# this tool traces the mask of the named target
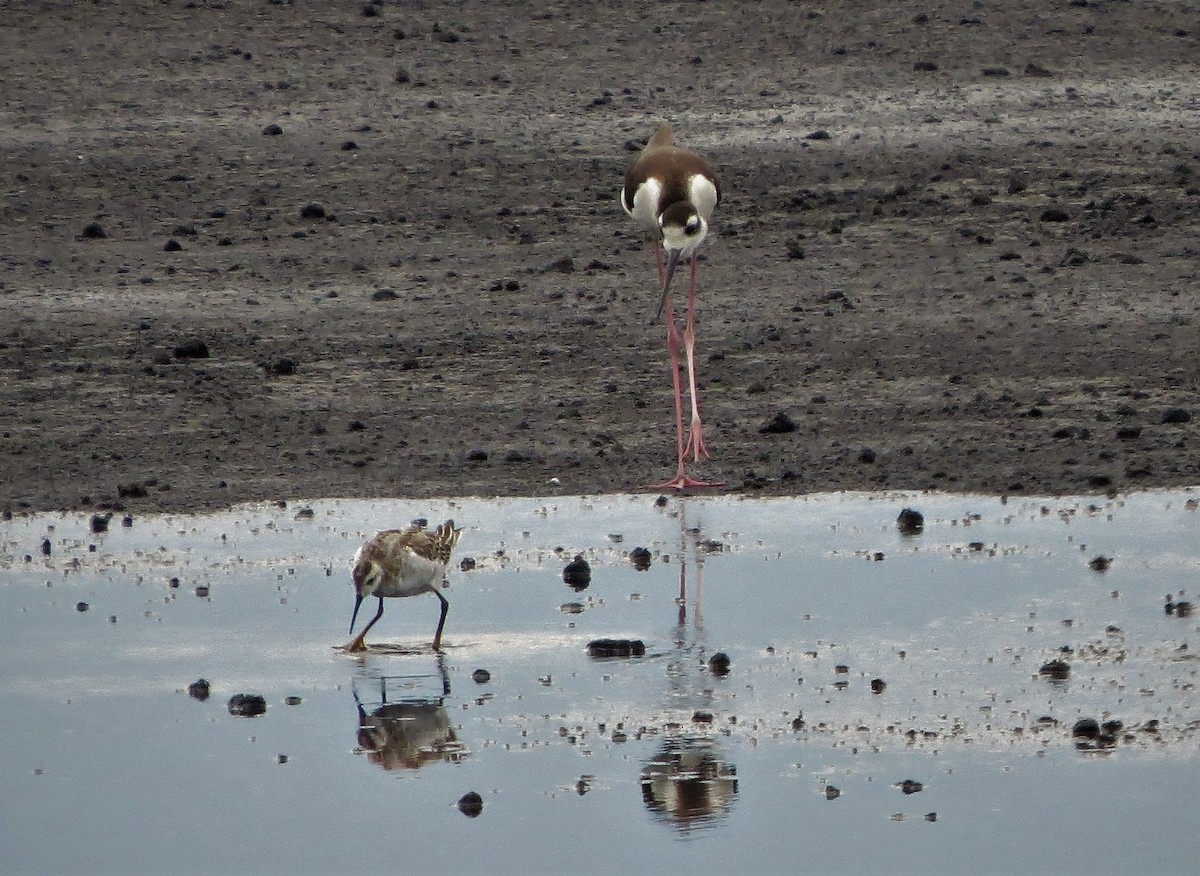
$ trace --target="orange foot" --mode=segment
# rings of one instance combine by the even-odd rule
[[[341,647],[341,649],[349,653],[358,653],[365,652],[367,648],[364,640],[364,636],[360,634],[356,638],[346,645]]]

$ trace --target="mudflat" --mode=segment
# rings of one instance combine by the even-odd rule
[[[714,164],[723,192],[699,269],[697,366],[710,457],[693,471],[733,491],[772,495],[834,490],[939,489],[1011,494],[1084,494],[1200,484],[1197,235],[1200,219],[1200,131],[1196,123],[1200,26],[1188,4],[1019,0],[979,3],[334,3],[234,1],[148,4],[7,3],[0,35],[0,509],[12,512],[95,507],[191,511],[250,500],[629,492],[675,474],[674,410],[653,259],[617,200],[625,169],[661,121]]]

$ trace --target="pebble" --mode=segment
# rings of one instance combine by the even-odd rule
[[[472,818],[478,817],[481,813],[483,808],[483,802],[481,796],[476,792],[468,792],[461,797],[457,802],[457,808],[465,815]]]
[[[231,715],[243,717],[252,717],[264,714],[266,710],[266,703],[264,697],[254,694],[236,694],[228,701],[227,708]]]
[[[199,678],[198,680],[189,684],[188,689],[189,696],[199,701],[206,701],[210,695],[210,684],[205,678]]]
[[[589,656],[596,658],[644,656],[645,652],[645,646],[642,640],[602,638],[594,640],[588,643],[587,648]]]
[[[562,574],[563,582],[577,591],[585,589],[591,584],[591,568],[582,555],[576,554],[573,560],[565,566]]]

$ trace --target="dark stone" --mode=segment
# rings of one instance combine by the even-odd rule
[[[283,376],[294,374],[298,365],[293,359],[286,357],[282,357],[271,366],[272,373]]]
[[[589,656],[597,658],[644,656],[645,652],[644,643],[640,640],[601,638],[588,643],[587,648]]]
[[[913,64],[913,70],[920,72],[936,72],[939,68],[937,63],[929,61],[918,61]]]
[[[236,694],[228,701],[227,708],[231,715],[243,717],[252,717],[264,714],[266,710],[266,702],[262,696],[254,694]]]
[[[322,219],[326,217],[326,211],[322,204],[315,202],[311,202],[303,207],[300,212],[301,219]]]
[[[481,813],[483,808],[483,802],[481,796],[475,792],[469,792],[461,797],[457,803],[458,809],[465,815],[472,818],[478,817]]]
[[[342,143],[340,147],[342,151],[353,151],[358,149],[357,143],[353,140],[347,140]]]
[[[491,677],[490,673],[486,669],[478,668],[472,674],[472,680],[478,684],[484,684],[490,681]]]
[[[466,457],[467,461],[472,462],[482,462],[488,460],[488,453],[486,450],[479,448],[474,448],[467,452]]]
[[[904,508],[898,515],[896,523],[898,529],[904,535],[915,535],[923,532],[924,522],[924,518],[922,513],[910,508]]]
[[[652,562],[652,556],[650,550],[644,547],[636,547],[629,552],[629,558],[631,563],[637,571],[646,571],[650,566]]]
[[[184,359],[209,358],[210,354],[208,347],[204,342],[198,339],[189,339],[177,345],[173,350],[173,354],[176,359]]]
[[[591,577],[591,571],[590,566],[582,556],[577,554],[571,562],[566,565],[562,573],[563,581],[574,590],[579,591],[585,589],[590,585]]]
[[[1039,674],[1047,677],[1053,680],[1064,680],[1069,678],[1070,672],[1070,666],[1065,661],[1059,660],[1053,660],[1042,665],[1039,670]]]
[[[1095,719],[1089,718],[1084,718],[1076,721],[1072,729],[1072,737],[1083,739],[1094,739],[1100,735],[1100,725]]]
[[[210,684],[205,678],[201,678],[196,681],[189,684],[188,689],[189,696],[199,701],[206,701],[210,695]]]
[[[904,794],[909,795],[923,791],[923,783],[909,779],[906,779],[898,785]]]
[[[708,668],[714,675],[723,676],[727,675],[730,671],[731,663],[730,658],[723,652],[717,652],[710,657],[708,663]]]
[[[830,785],[826,785],[825,790],[825,795],[827,800],[837,800],[841,793],[837,787]]]
[[[1058,208],[1049,208],[1042,213],[1040,217],[1040,221],[1045,222],[1064,222],[1069,221],[1070,217],[1066,211]]]
[[[886,682],[879,678],[871,679],[870,686],[871,692],[874,694],[881,694],[886,688]]]
[[[797,427],[795,422],[784,412],[778,412],[775,417],[760,428],[759,431],[762,434],[785,434],[795,431]]]
[[[90,526],[92,533],[99,534],[107,532],[109,523],[113,516],[111,512],[107,512],[103,514],[95,514],[91,517]]]
[[[1102,555],[1098,555],[1090,561],[1088,565],[1093,571],[1100,572],[1107,571],[1110,567],[1112,562],[1111,558]]]
[[[466,557],[460,561],[460,571],[466,572],[474,570],[476,567],[476,562],[474,558]]]
[[[177,252],[182,250],[183,248],[179,241],[171,237],[166,243],[163,248],[165,252]]]
[[[92,240],[99,239],[106,239],[107,233],[99,222],[92,222],[85,226],[80,235],[83,239],[88,239]]]
[[[1175,408],[1164,412],[1161,423],[1166,424],[1180,424],[1190,422],[1191,418],[1190,412],[1182,408]]]
[[[818,141],[827,141],[831,139],[831,136],[829,132],[825,130],[817,130],[805,135],[804,139]]]
[[[77,612],[84,612],[88,611],[90,606],[87,602],[81,601],[77,602],[75,607]]]
[[[267,136],[277,136],[282,135],[283,130],[279,124],[272,123],[265,126],[262,130],[262,135]]]
[[[41,544],[41,551],[42,555],[47,556],[51,556],[51,543],[49,539],[44,538]]]

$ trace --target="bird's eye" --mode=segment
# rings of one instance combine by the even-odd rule
[[[691,216],[688,220],[685,226],[685,233],[689,235],[694,235],[700,230],[701,224],[699,218],[695,216]]]

